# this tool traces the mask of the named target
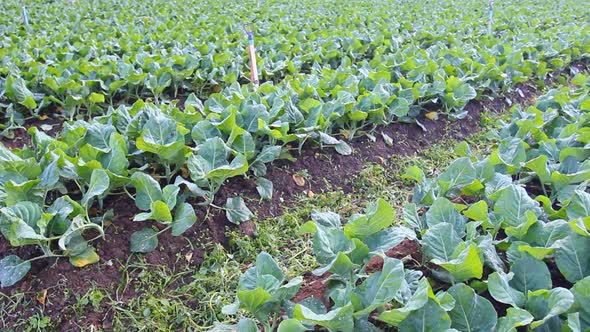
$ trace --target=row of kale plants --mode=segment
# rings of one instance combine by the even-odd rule
[[[363,214],[354,214],[344,222],[333,212],[312,212],[311,220],[302,226],[301,234],[312,234],[313,252],[319,265],[313,272],[326,285],[325,293],[291,301],[305,283],[301,275],[286,281],[285,274],[271,256],[263,252],[240,279],[235,302],[222,308],[225,314],[239,314],[243,317],[235,327],[239,331],[306,331],[321,327],[330,331],[375,331],[395,327],[401,331],[459,331],[504,332],[520,330],[549,331],[587,331],[590,327],[590,196],[588,189],[590,178],[590,81],[587,76],[577,75],[570,86],[552,90],[538,99],[536,104],[525,109],[513,107],[511,120],[493,135],[494,147],[489,155],[476,156],[465,142],[456,150],[460,156],[438,176],[430,178],[418,167],[410,167],[404,176],[417,182],[411,201],[403,209],[403,225],[395,225],[394,210],[387,202],[380,200],[368,206]],[[421,260],[389,258],[385,253],[403,241],[419,243]],[[382,257],[382,268],[374,272],[375,257]]]
[[[134,219],[139,222],[150,220],[163,224],[163,231],[148,227],[132,234],[130,241],[132,252],[148,252],[157,248],[159,232],[167,231],[178,237],[196,223],[195,206],[202,205],[223,209],[230,222],[239,223],[253,217],[241,197],[230,197],[222,207],[213,204],[214,196],[228,178],[245,175],[255,177],[260,197],[272,198],[273,184],[265,177],[267,164],[278,158],[287,157],[292,146],[301,148],[305,142],[312,140],[346,155],[353,153],[350,147],[342,138],[352,138],[357,130],[400,121],[413,121],[427,103],[442,105],[456,117],[464,117],[466,104],[488,89],[499,91],[521,81],[546,77],[548,73],[576,61],[589,59],[590,40],[583,37],[588,25],[559,25],[560,37],[550,41],[535,39],[536,33],[514,35],[508,30],[499,37],[508,39],[505,44],[499,43],[496,37],[481,37],[465,27],[465,39],[452,39],[445,33],[420,36],[404,50],[400,42],[382,41],[391,51],[373,51],[372,59],[360,66],[323,66],[316,60],[309,74],[298,74],[277,84],[268,81],[255,90],[250,86],[232,82],[203,102],[194,92],[188,95],[181,108],[174,103],[154,103],[140,99],[131,105],[100,107],[105,101],[104,95],[87,89],[88,99],[81,98],[67,83],[62,96],[86,104],[88,118],[75,120],[77,113],[69,113],[71,120],[63,123],[63,128],[54,138],[34,127],[27,130],[32,138],[31,146],[11,150],[0,144],[0,231],[12,246],[37,245],[43,254],[25,260],[12,254],[1,260],[0,284],[4,287],[13,285],[29,271],[31,260],[55,256],[69,258],[74,265],[81,266],[97,262],[99,258],[92,244],[95,239],[104,237],[104,221],[113,217],[103,204],[108,196],[123,195],[131,196],[140,212]],[[10,74],[3,82],[3,95],[13,102],[7,105],[5,115],[12,120],[18,116],[13,111],[16,104],[31,105],[41,102],[35,92],[27,89],[28,80]],[[87,88],[94,84],[95,73],[92,84],[83,76],[71,78]],[[5,56],[6,68],[16,72],[10,56]],[[63,55],[53,59],[45,59],[43,66],[63,60]],[[42,68],[28,73],[51,73]],[[524,21],[518,19],[516,24],[524,30]],[[412,34],[419,33],[408,27],[402,27]],[[557,16],[552,23],[560,22],[564,17]],[[64,59],[75,59],[74,52]],[[60,109],[69,110],[65,103]]]
[[[375,3],[354,2],[349,6],[341,6],[338,1],[324,3],[320,11],[315,1],[302,0],[290,3],[263,2],[251,27],[256,33],[261,80],[268,82],[261,90],[276,90],[277,94],[289,96],[294,120],[298,120],[298,110],[306,111],[317,103],[328,113],[343,116],[353,124],[352,132],[366,120],[386,118],[413,122],[423,105],[435,102],[443,104],[447,112],[457,117],[463,116],[463,106],[480,91],[502,92],[518,82],[533,79],[544,79],[548,72],[565,68],[572,61],[587,58],[590,53],[588,9],[578,1],[553,2],[517,1],[498,4],[495,10],[496,34],[487,35],[482,1],[435,1],[424,3],[381,0]],[[25,118],[44,112],[60,118],[75,119],[103,113],[108,106],[148,98],[166,102],[194,91],[205,104],[205,110],[212,113],[219,107],[239,106],[231,94],[237,84],[247,85],[249,72],[243,24],[253,21],[250,12],[240,10],[242,3],[220,3],[213,1],[190,1],[182,4],[159,1],[147,5],[128,0],[110,0],[95,4],[81,4],[81,8],[67,9],[59,2],[35,1],[29,4],[33,32],[22,29],[14,20],[20,10],[20,1],[10,0],[1,4],[9,14],[0,18],[0,88],[0,109],[5,121],[5,134],[24,123]],[[174,20],[154,13],[164,8],[174,15]],[[243,93],[249,95],[257,94],[252,88]],[[384,9],[375,13],[374,6]]]

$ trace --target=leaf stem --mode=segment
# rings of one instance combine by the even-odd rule
[[[45,254],[40,256],[34,257],[25,261],[24,261],[18,265],[21,265],[27,262],[32,262],[41,259],[46,258],[50,258],[54,257],[57,258],[66,257],[66,255],[50,254]]]
[[[209,206],[211,206],[211,207],[227,211],[230,210],[232,209],[228,209],[224,207],[218,206],[212,203],[210,203]]]
[[[128,191],[126,186],[123,186],[123,189],[125,193],[130,199],[135,200],[135,198],[132,194],[131,195]]]

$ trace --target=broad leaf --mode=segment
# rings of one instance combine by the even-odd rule
[[[313,274],[320,276],[327,272],[347,278],[354,269],[359,267],[358,265],[353,263],[349,257],[343,252],[339,252],[329,264],[323,267],[317,269],[313,271]]]
[[[150,209],[151,209],[151,218],[157,221],[167,223],[172,221],[172,217],[170,209],[166,203],[162,201],[154,201],[156,202],[152,202]]]
[[[543,289],[548,289],[552,288],[551,276],[547,265],[542,261],[536,259],[525,253],[524,252],[520,259],[512,262],[511,271],[515,276],[509,281],[509,285],[519,291],[527,295],[528,292]]]
[[[509,285],[509,281],[513,278],[514,273],[512,272],[507,274],[495,272],[488,276],[488,290],[493,298],[497,301],[502,303],[509,304],[516,307],[522,307],[524,304],[526,299],[525,295],[521,292],[513,288]]]
[[[408,302],[402,307],[382,312],[378,317],[379,320],[383,321],[392,326],[397,326],[407,318],[411,313],[424,307],[428,303],[429,298],[436,299],[426,278],[420,279],[418,287]]]
[[[98,255],[93,247],[87,246],[85,250],[82,252],[74,256],[70,256],[69,260],[71,264],[77,267],[83,267],[92,264],[97,263],[100,259],[99,255]]]
[[[25,80],[20,77],[15,77],[11,75],[6,78],[6,95],[20,104],[26,107],[30,110],[35,109],[37,106],[33,93],[27,88]]]
[[[429,228],[428,228],[422,239],[422,243],[424,254],[431,259],[438,259],[442,261],[451,261],[454,252],[461,242],[460,238],[455,231],[452,224],[446,223],[441,223]]]
[[[514,308],[512,307],[507,309],[507,313],[505,317],[500,318],[498,321],[498,325],[497,332],[517,332],[516,328],[525,326],[531,323],[535,319],[528,311],[518,308]]]
[[[89,200],[95,197],[103,194],[109,187],[109,178],[107,173],[103,170],[99,169],[95,169],[92,173],[88,189],[81,200],[81,204],[85,206],[88,204]]]
[[[126,174],[129,163],[127,157],[127,144],[124,138],[121,134],[117,133],[113,133],[110,137],[109,141],[109,145],[110,151],[107,153],[99,156],[98,160],[104,168],[116,174]]]
[[[30,269],[31,265],[29,261],[23,261],[17,256],[13,255],[9,255],[0,260],[0,287],[8,287],[13,285],[22,279],[27,273]]]
[[[293,313],[293,317],[302,321],[306,321],[324,327],[330,331],[337,332],[335,331],[352,332],[354,323],[352,318],[353,308],[351,304],[342,307],[336,308],[324,314],[318,314],[303,306],[301,304],[297,304],[294,309]]]
[[[408,228],[404,227],[389,227],[370,236],[363,239],[362,242],[365,243],[371,252],[376,252],[380,250],[384,252],[396,246],[406,239],[414,240],[416,239],[415,232]]]
[[[560,271],[568,281],[574,283],[590,275],[590,238],[581,236],[576,234],[573,234],[566,238],[555,242],[553,246],[555,247],[555,261]]]
[[[158,157],[168,161],[175,161],[183,158],[182,152],[184,148],[184,136],[180,133],[176,122],[170,118],[160,115],[152,116],[146,123],[140,135],[135,142],[138,149],[156,154]]]
[[[86,125],[87,130],[84,139],[87,143],[89,145],[104,153],[109,153],[111,149],[110,143],[111,139],[111,135],[117,131],[114,126],[107,124],[107,125],[97,122],[93,122],[93,123]],[[77,122],[78,124],[83,122]]]
[[[438,181],[442,189],[443,193],[457,188],[461,188],[467,185],[472,183],[476,178],[476,171],[471,161],[468,157],[463,157],[457,159],[451,163],[443,173],[438,177]]]
[[[531,323],[531,328],[536,328],[544,324],[553,318],[568,311],[574,302],[574,296],[570,291],[564,288],[559,287],[550,290],[542,289],[528,293],[528,298],[526,308],[537,319]]]
[[[286,319],[284,320],[279,324],[277,332],[302,332],[307,331],[307,328],[296,319]]]
[[[427,303],[422,307],[410,313],[399,326],[400,331],[414,332],[437,331],[447,331],[451,326],[451,319],[445,310],[434,300],[428,299]]]
[[[281,147],[279,146],[264,146],[261,151],[258,155],[255,161],[256,162],[264,163],[268,163],[273,161],[279,157],[281,151]]]
[[[256,180],[256,187],[257,191],[262,199],[264,199],[268,200],[272,199],[273,191],[273,182],[265,178],[259,177]]]
[[[577,282],[572,288],[571,291],[574,296],[574,303],[572,309],[574,311],[579,312],[579,320],[582,330],[585,331],[590,328],[590,277],[587,277]]]
[[[263,307],[266,302],[271,299],[271,295],[266,291],[260,287],[253,290],[238,290],[237,294],[240,304],[240,308],[246,309],[251,313],[259,320],[263,320],[267,319],[268,314]]]
[[[242,222],[250,220],[254,216],[252,212],[248,209],[244,202],[244,200],[240,197],[232,197],[227,199],[224,209],[226,210],[226,216],[229,221],[235,224],[239,224]]]
[[[460,214],[455,208],[454,204],[444,197],[439,197],[441,198],[436,199],[425,215],[427,224],[430,228],[441,223],[447,223],[452,225],[457,235],[462,236],[465,234],[465,224],[466,222],[465,217]]]
[[[459,282],[474,278],[481,278],[483,271],[483,261],[478,247],[474,244],[470,244],[457,255],[453,255],[453,259],[445,261],[446,260],[434,259],[430,261],[444,268],[452,277],[454,282]]]
[[[322,228],[318,228],[313,238],[313,248],[316,259],[320,264],[328,264],[341,252],[346,252],[352,249],[352,241],[346,236],[342,230],[338,229],[330,229],[326,230]]]
[[[492,304],[486,299],[476,294],[474,290],[465,284],[457,284],[449,289],[448,292],[456,301],[455,307],[449,313],[452,322],[451,326],[456,329],[462,331],[482,331],[493,331],[497,323],[497,314]]]
[[[137,172],[132,175],[131,179],[136,191],[135,205],[141,210],[149,210],[153,202],[158,201],[162,201],[163,199],[162,191],[158,182],[150,176],[141,172]]]
[[[586,192],[576,190],[573,195],[567,207],[566,212],[569,219],[582,218],[590,216],[590,195]]]
[[[358,215],[351,217],[344,227],[345,234],[350,238],[364,238],[372,235],[384,229],[393,223],[395,214],[393,208],[387,202],[380,198],[376,203],[369,205],[366,210],[364,215]]]
[[[383,305],[391,301],[399,290],[404,279],[404,271],[403,264],[400,260],[387,257],[383,257],[384,261],[382,270],[371,274],[357,289],[357,293],[362,301],[363,309],[354,313],[356,318],[368,315],[374,310]]]
[[[131,234],[130,241],[131,245],[130,249],[132,252],[136,252],[145,253],[150,252],[156,249],[158,242],[157,233],[153,229],[149,228],[145,228],[135,232]]]
[[[163,200],[169,209],[171,210],[175,208],[177,202],[177,198],[178,194],[180,191],[180,187],[177,185],[166,185],[162,190],[162,194]]]
[[[197,219],[195,212],[193,208],[190,204],[186,203],[182,203],[176,208],[175,213],[174,219],[172,223],[172,232],[171,230],[173,236],[179,236],[187,230],[194,225]]]
[[[484,199],[473,204],[471,204],[467,210],[463,211],[463,214],[467,217],[473,220],[478,221],[487,221],[488,219],[488,206]]]
[[[242,317],[236,326],[236,332],[258,332],[258,327],[255,321],[251,319],[247,318],[243,318]]]
[[[494,205],[494,212],[503,217],[506,224],[510,226],[517,227],[526,222],[526,215],[527,211],[532,211],[537,217],[540,213],[537,202],[530,198],[524,188],[512,185],[501,191],[502,192]]]
[[[275,278],[280,282],[282,282],[284,278],[284,274],[272,256],[265,252],[261,252],[256,259],[256,274],[258,278],[264,275],[271,275]]]

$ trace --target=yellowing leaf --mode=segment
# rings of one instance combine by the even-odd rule
[[[434,112],[429,112],[425,114],[425,117],[429,119],[429,120],[433,120],[434,121],[438,120],[438,113],[433,111]]]
[[[70,257],[70,263],[75,266],[78,267],[83,267],[92,264],[97,263],[100,259],[99,255],[95,252],[94,248],[90,247],[88,247],[84,252],[76,256]]]
[[[340,129],[340,133],[345,139],[349,139],[350,133],[350,131],[342,129],[341,131]]]
[[[97,93],[91,93],[89,97],[89,100],[93,103],[104,103],[105,101],[105,97],[103,94]]]

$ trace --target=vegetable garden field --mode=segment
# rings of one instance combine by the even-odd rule
[[[228,0],[2,0],[0,10],[0,330],[5,331],[341,331],[424,331],[435,332],[590,331],[590,2],[577,0],[326,0]]]

